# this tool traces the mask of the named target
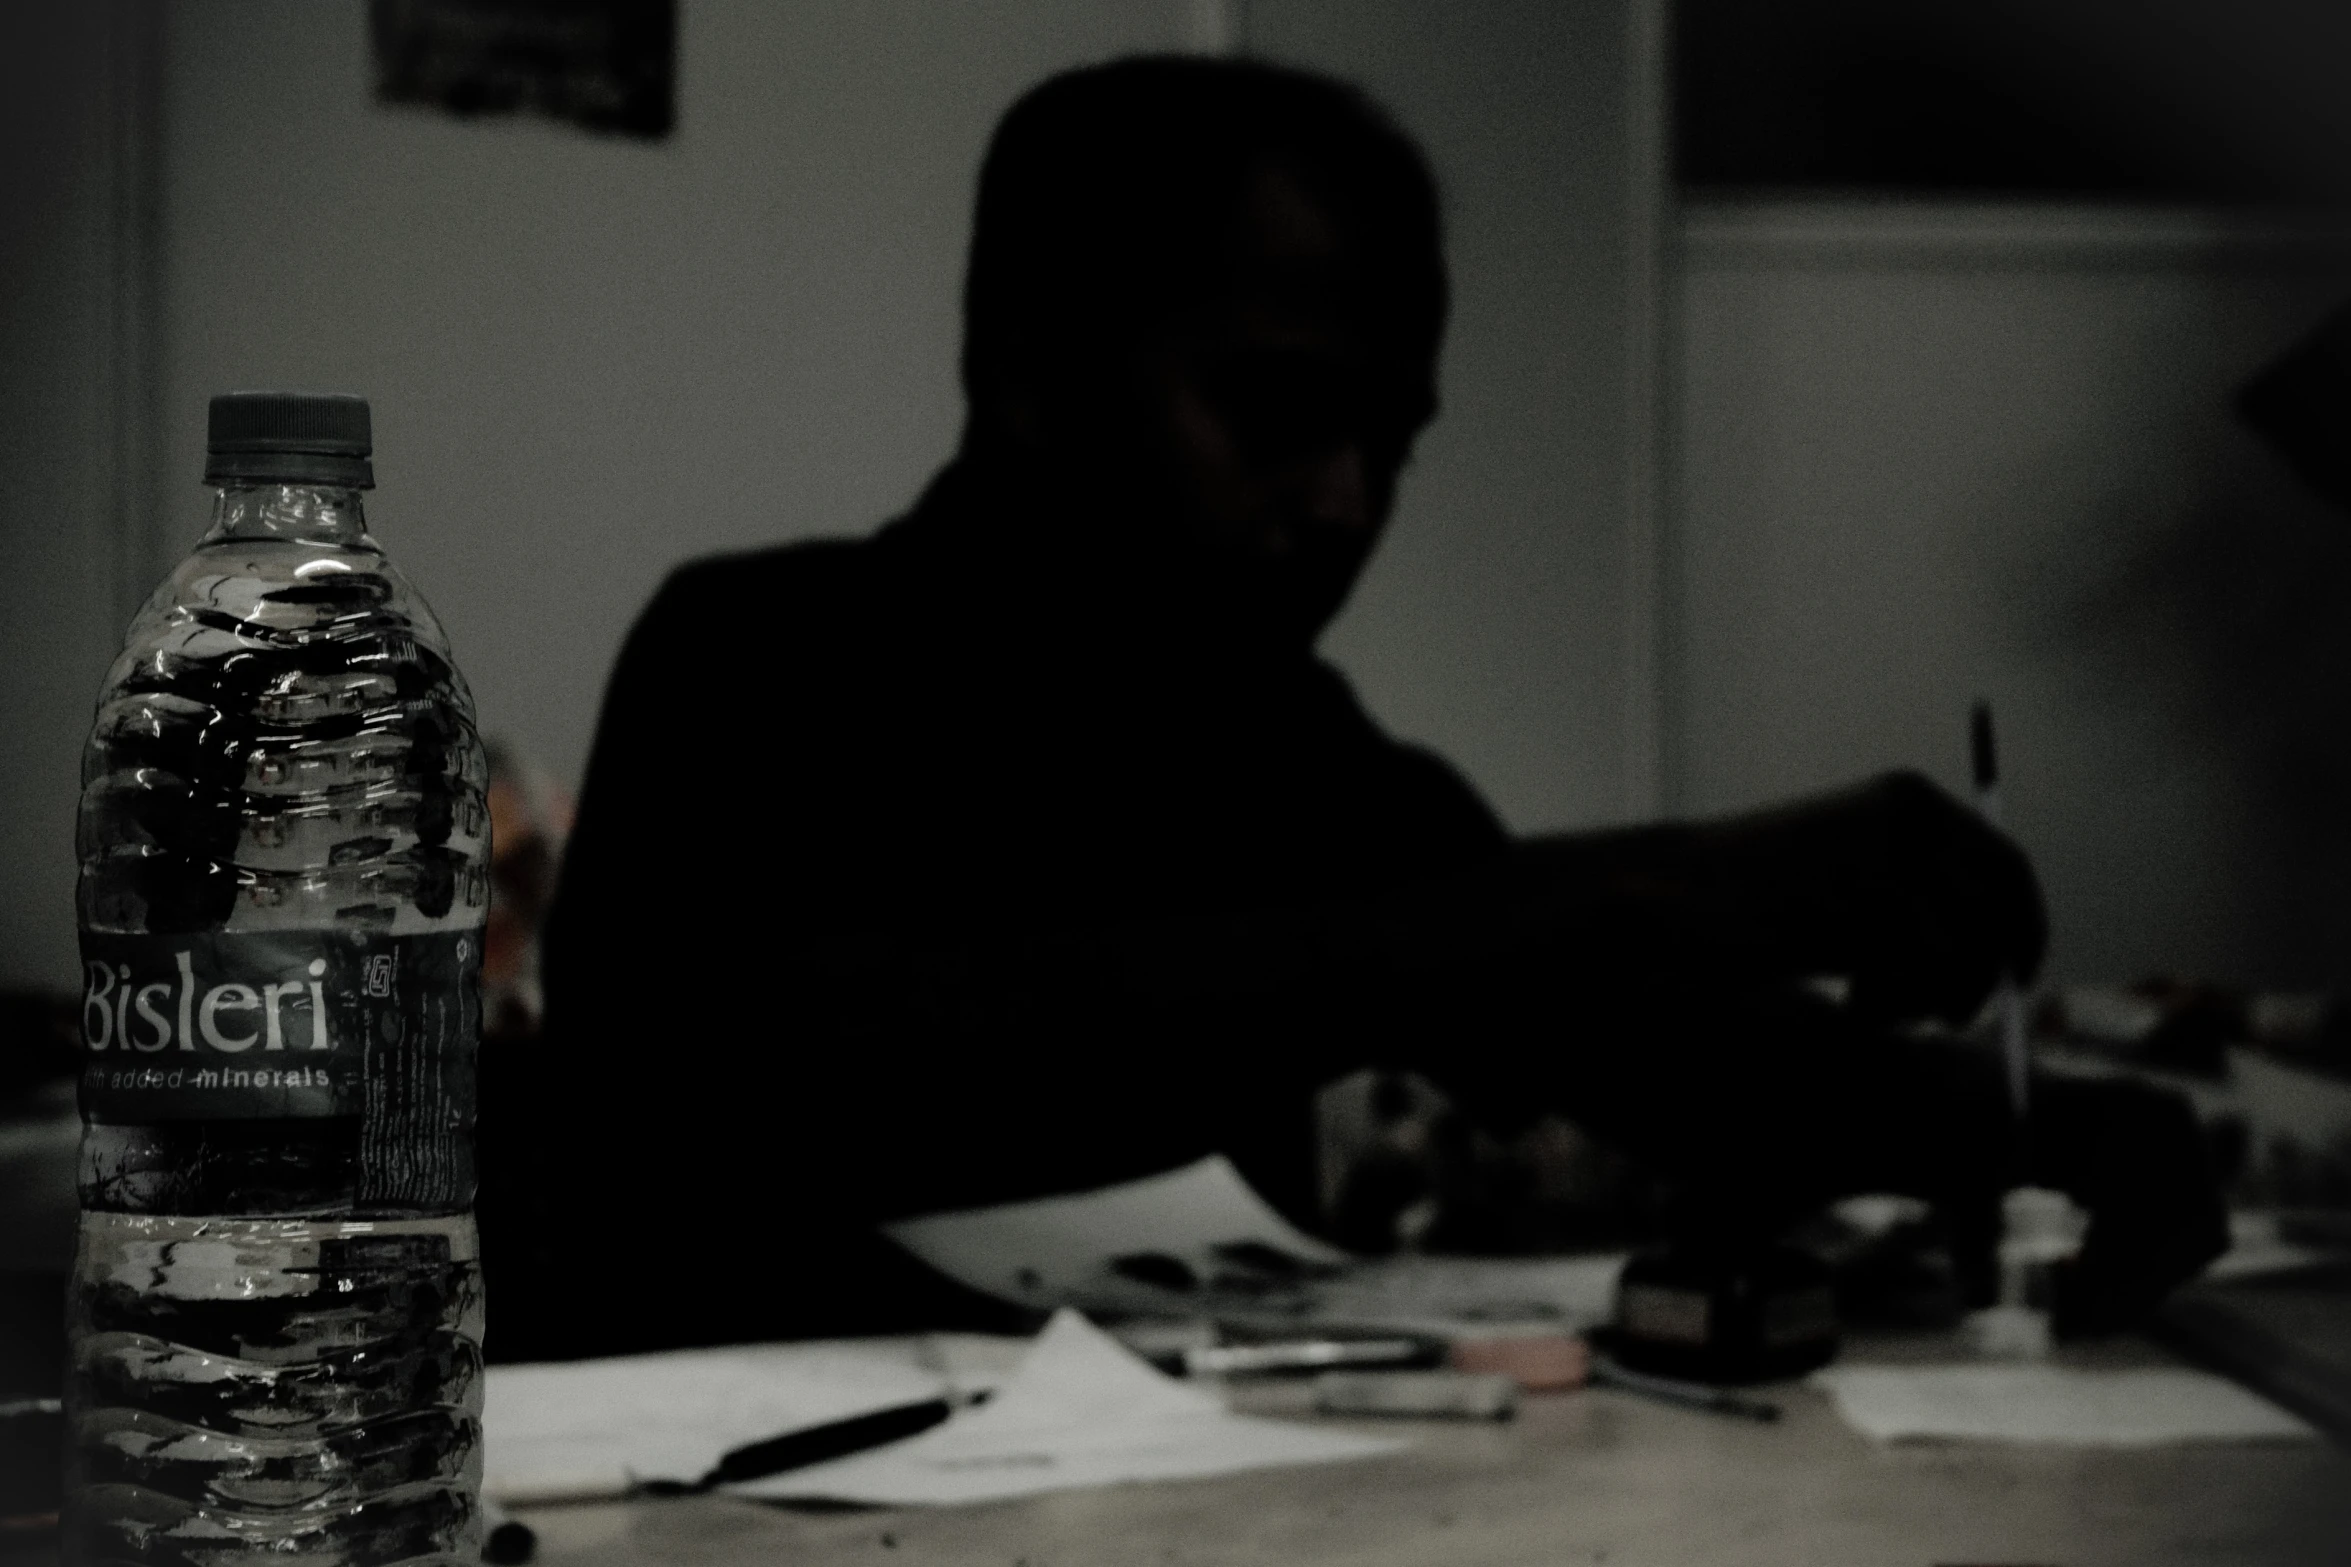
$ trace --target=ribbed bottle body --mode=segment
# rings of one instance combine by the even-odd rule
[[[366,530],[355,490],[258,483],[223,491],[212,529],[136,618],[102,693],[85,758],[77,840],[84,982],[82,1230],[69,1301],[67,1559],[172,1564],[246,1559],[371,1564],[466,1556],[477,1533],[481,1287],[472,1216],[476,976],[488,899],[487,768],[467,690],[432,614]]]
[[[229,1567],[246,1562],[350,1565],[425,1562],[471,1567],[478,1561],[482,1310],[479,1263],[469,1214],[380,1221],[234,1219],[85,1212],[70,1293],[64,1560],[178,1567]]]

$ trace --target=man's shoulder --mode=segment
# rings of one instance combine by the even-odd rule
[[[1390,823],[1412,823],[1441,855],[1483,852],[1507,842],[1507,832],[1484,798],[1453,763],[1432,748],[1394,738],[1365,708],[1350,679],[1326,659],[1313,658],[1307,682],[1333,745],[1366,790],[1367,807]]]
[[[669,612],[700,617],[736,606],[766,604],[781,598],[828,597],[860,583],[870,576],[871,541],[844,537],[820,537],[744,551],[725,552],[695,558],[673,568],[656,596],[655,605]]]
[[[839,630],[868,622],[888,592],[876,572],[870,540],[826,537],[695,558],[674,567],[642,612],[630,637],[631,643],[668,652],[694,650],[697,655],[723,654],[735,640],[748,637],[770,647],[796,639],[831,640]]]

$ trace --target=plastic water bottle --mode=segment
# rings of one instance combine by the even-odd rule
[[[212,527],[137,616],[104,687],[86,754],[77,841],[83,992],[81,1230],[70,1292],[64,1559],[154,1564],[470,1562],[478,1554],[482,1301],[472,1208],[477,981],[488,896],[486,766],[467,691],[433,616],[366,529],[359,498],[372,484],[369,408],[360,398],[245,393],[212,400],[206,482],[218,490]]]

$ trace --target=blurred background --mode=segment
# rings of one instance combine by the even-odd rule
[[[75,984],[71,845],[78,751],[97,684],[133,606],[203,528],[202,409],[214,391],[275,385],[364,392],[378,425],[374,526],[445,620],[490,731],[562,789],[577,785],[607,666],[637,609],[673,563],[712,550],[872,527],[904,507],[957,438],[957,293],[976,162],[993,121],[1021,89],[1059,67],[1136,49],[1248,50],[1359,80],[1425,141],[1446,188],[1457,302],[1437,423],[1408,479],[1391,538],[1328,647],[1385,723],[1454,757],[1518,830],[1730,809],[1902,763],[1963,785],[1967,704],[1990,697],[2003,730],[2008,818],[2046,878],[2059,980],[2175,973],[2298,988],[2351,978],[2348,528],[2233,413],[2235,392],[2351,296],[2350,13],[2297,0],[1911,0],[1895,7],[1830,0],[1222,0],[698,0],[585,8],[652,19],[658,115],[458,112],[398,77],[397,39],[468,13],[559,14],[565,7],[342,0],[101,1],[0,11],[0,712],[0,988],[65,992]]]

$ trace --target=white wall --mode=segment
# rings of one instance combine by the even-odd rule
[[[1993,700],[2003,741],[2007,818],[2043,872],[2054,923],[2052,971],[2075,978],[2128,979],[2153,971],[2292,985],[2351,980],[2351,812],[2351,634],[2338,630],[2351,597],[2351,521],[2312,499],[2229,412],[2234,389],[2351,291],[2351,238],[2242,219],[2122,211],[1764,207],[1692,213],[1681,253],[1673,766],[1675,804],[1694,813],[1734,808],[1902,764],[1964,789],[1966,711],[1978,695]]]

